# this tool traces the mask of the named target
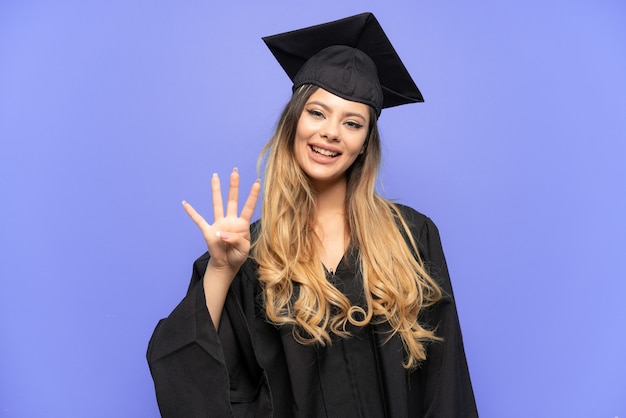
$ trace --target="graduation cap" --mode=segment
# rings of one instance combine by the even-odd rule
[[[293,82],[293,91],[304,84],[314,84],[342,98],[370,105],[376,110],[377,116],[385,108],[404,104],[424,101],[422,95],[372,12],[358,15],[327,23],[266,37],[263,40]]]

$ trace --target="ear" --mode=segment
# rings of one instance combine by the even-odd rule
[[[363,144],[363,145],[359,153],[359,155],[361,155],[365,152],[366,148],[366,144]]]

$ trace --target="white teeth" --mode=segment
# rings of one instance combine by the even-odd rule
[[[334,152],[320,148],[313,146],[312,145],[311,149],[315,152],[326,156],[333,157],[337,156],[339,154],[336,152]]]

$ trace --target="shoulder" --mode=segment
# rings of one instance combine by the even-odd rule
[[[404,226],[400,223],[399,228],[405,234],[406,228],[416,243],[422,258],[427,260],[438,259],[443,264],[443,253],[439,231],[436,225],[431,218],[420,212],[406,205],[395,203],[394,206],[396,210],[396,216],[401,216]]]
[[[397,214],[399,214],[412,232],[415,238],[417,238],[421,235],[429,230],[437,233],[437,227],[431,218],[409,206],[397,203],[393,203],[393,205],[397,210]]]
[[[419,225],[423,224],[429,220],[431,220],[427,216],[411,207],[398,203],[392,203],[397,209],[400,214],[406,222],[410,222],[412,224]]]

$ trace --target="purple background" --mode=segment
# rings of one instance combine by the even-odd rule
[[[453,279],[479,411],[483,417],[626,417],[626,195],[626,5],[620,0],[432,1],[229,1],[0,1],[0,417],[154,417],[159,415],[145,358],[146,344],[158,319],[167,315],[184,295],[194,259],[204,251],[203,241],[179,203],[184,198],[210,216],[209,178],[214,171],[224,176],[238,165],[245,185],[256,179],[256,159],[290,93],[290,83],[259,38],[263,36],[368,11],[375,13],[426,97],[426,103],[384,111],[380,123],[386,151],[382,176],[384,195],[410,205],[434,218],[440,229]]]

